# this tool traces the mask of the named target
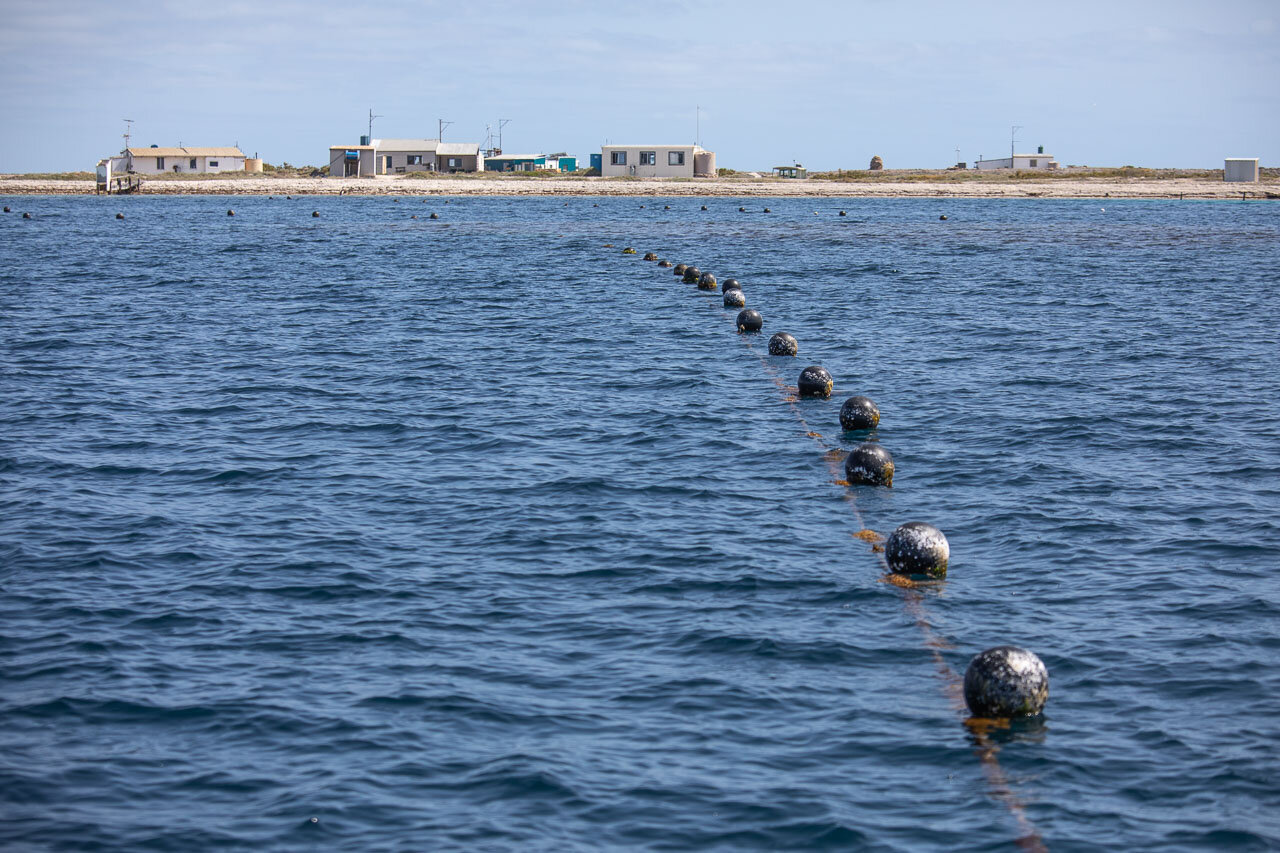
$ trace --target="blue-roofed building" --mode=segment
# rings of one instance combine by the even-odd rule
[[[577,158],[568,156],[555,157],[544,154],[493,154],[485,158],[485,171],[506,172],[539,171],[545,170],[556,171],[577,171]]]

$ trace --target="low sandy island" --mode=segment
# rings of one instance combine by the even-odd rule
[[[654,179],[575,177],[466,176],[345,178],[256,176],[189,179],[159,178],[143,180],[141,194],[280,195],[510,196],[761,197],[1108,198],[1216,199],[1267,198],[1280,199],[1280,178],[1268,177],[1257,183],[1245,184],[1195,177],[1009,177],[1002,180],[948,178],[946,173],[898,174],[886,173],[885,179],[830,180],[732,176],[712,179]],[[92,180],[12,175],[0,175],[0,195],[37,194],[93,194],[96,188]]]

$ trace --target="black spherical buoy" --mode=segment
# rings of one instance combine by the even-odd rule
[[[845,461],[845,478],[852,484],[862,485],[891,486],[894,473],[894,465],[891,454],[880,445],[868,442],[859,445],[850,452]]]
[[[234,210],[229,209],[227,212],[227,216],[234,216],[235,214]]]
[[[833,380],[829,372],[821,366],[811,365],[803,370],[799,376],[798,385],[799,394],[803,397],[821,397],[826,398],[830,396],[833,386]]]
[[[688,267],[686,264],[681,263],[676,265],[673,270],[673,274],[677,276],[683,276]]]
[[[717,281],[714,275],[709,272],[701,274],[698,280],[698,288],[704,290],[715,290],[717,287]]]
[[[622,250],[622,254],[627,255],[633,255],[637,254],[637,250],[632,247],[627,247]]]
[[[702,211],[707,211],[708,209],[709,208],[705,205],[702,205],[701,208]]]
[[[964,681],[964,697],[970,711],[977,718],[1002,718],[1035,716],[1041,713],[1049,695],[1049,680],[1047,670],[1040,658],[1028,650],[1013,646],[999,646],[987,650],[973,657],[966,671]]]
[[[24,220],[28,220],[32,218],[30,213],[29,212],[25,212],[21,215]]]
[[[313,211],[312,216],[314,218],[319,218],[320,215],[318,211]]]
[[[737,329],[740,333],[749,332],[758,332],[762,328],[763,322],[762,317],[758,311],[750,309],[746,309],[739,312],[736,319],[736,325]]]
[[[648,261],[658,261],[658,256],[652,252],[648,252],[643,256],[643,260]]]
[[[745,207],[741,206],[738,208],[739,212],[746,212],[747,209]]]
[[[122,220],[125,218],[123,213],[119,212],[115,214],[115,218],[118,220]]]
[[[664,210],[669,210],[671,209],[669,205],[664,205]]]
[[[438,213],[432,212],[429,216],[428,218],[432,220],[437,220],[439,219],[439,215]]]
[[[764,213],[771,213],[771,209],[767,207],[766,206],[763,210]]]
[[[940,216],[940,220],[945,221],[949,218],[945,214]]]
[[[683,276],[683,281],[686,283],[697,283],[701,276],[701,272],[696,266],[690,266],[685,269]]]
[[[798,342],[794,336],[784,332],[780,332],[774,334],[769,341],[768,348],[770,355],[781,356],[795,356],[798,352]]]
[[[657,265],[660,267],[668,268],[672,267],[672,263],[669,260],[663,259],[659,260]]]
[[[743,308],[746,304],[745,296],[742,291],[738,289],[729,289],[724,291],[723,300],[723,306],[727,308]]]
[[[922,522],[909,522],[898,527],[889,537],[885,545],[885,557],[891,572],[905,575],[923,575],[933,578],[946,577],[949,561],[949,545],[943,533],[933,525]]]
[[[845,211],[843,210],[839,211],[839,217],[844,217],[847,215]]]
[[[847,399],[842,406],[839,416],[841,425],[844,430],[860,430],[873,429],[878,425],[880,418],[880,413],[875,403],[865,396],[855,396]]]
[[[723,289],[727,290],[732,289],[741,289],[739,281],[734,278],[728,278],[722,285]]]
[[[3,212],[6,213],[10,213],[12,209],[8,206],[4,206],[3,208]]]

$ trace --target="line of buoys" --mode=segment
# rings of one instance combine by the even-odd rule
[[[1040,715],[1048,698],[1049,682],[1047,669],[1036,654],[1016,646],[999,646],[974,655],[964,675],[964,700],[972,716],[979,718],[1007,718]],[[909,579],[941,580],[948,574],[950,546],[943,532],[930,523],[913,521],[901,525],[892,532],[883,547],[886,565],[891,573]],[[876,442],[862,442],[844,457],[844,474],[849,485],[892,486],[895,467],[890,451]],[[875,403],[864,395],[846,398],[839,415],[841,427],[847,431],[869,430],[878,427],[881,413]],[[819,365],[810,365],[801,372],[796,388],[800,397],[829,398],[835,383],[827,370]],[[673,272],[687,282],[697,282],[700,289],[716,289],[715,276],[690,265],[677,264]],[[799,342],[789,333],[779,332],[770,337],[768,348],[770,356],[796,356]],[[764,325],[759,311],[743,308],[734,321],[739,333],[759,332]],[[727,308],[745,306],[745,297],[736,278],[724,281],[723,305]]]

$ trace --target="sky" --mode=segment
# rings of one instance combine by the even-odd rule
[[[436,137],[437,119],[449,120],[445,141],[484,143],[487,126],[508,118],[502,145],[508,153],[572,153],[583,159],[606,143],[700,144],[717,152],[718,166],[752,171],[799,161],[811,169],[862,169],[878,154],[888,168],[937,168],[1007,154],[1014,125],[1019,153],[1041,146],[1063,165],[1221,168],[1224,156],[1260,157],[1263,165],[1280,165],[1280,2],[1271,0],[956,3],[877,0],[762,2],[751,0],[503,3],[488,0],[337,2],[152,0],[144,5],[82,0],[0,0],[0,173],[85,170],[122,148],[126,117],[134,120],[132,145],[238,146],[273,163],[325,164],[329,145],[355,144],[375,112],[374,137]]]

